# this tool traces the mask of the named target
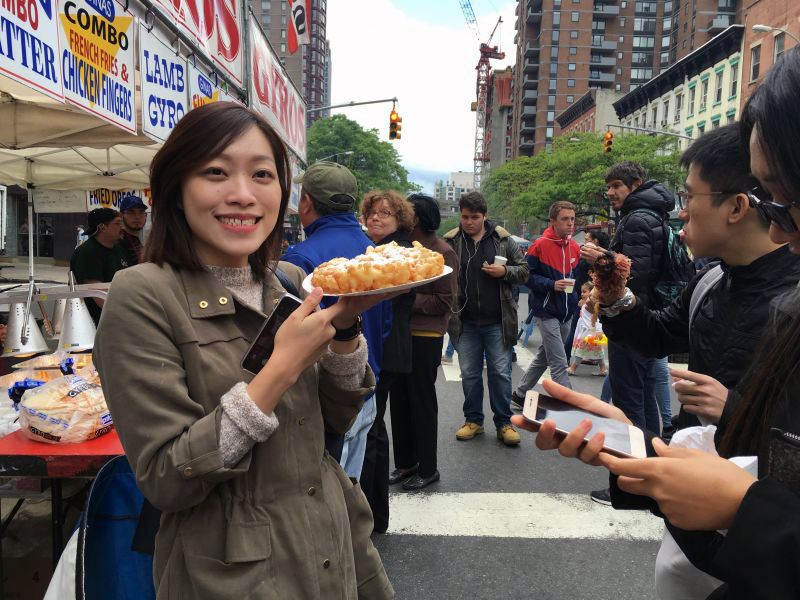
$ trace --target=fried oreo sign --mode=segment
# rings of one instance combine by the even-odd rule
[[[43,93],[52,98],[63,102],[64,96],[58,59],[58,24],[53,9],[53,0],[1,0],[0,5],[0,73],[31,88]]]
[[[134,104],[135,86],[133,40],[132,34],[134,18],[121,6],[107,0],[62,0],[59,6],[60,56],[64,93],[66,100],[132,133],[137,131]]]
[[[243,34],[243,18],[240,0],[153,0],[159,11],[163,13],[201,46],[207,54],[207,58],[213,61],[231,77],[240,86],[243,82],[244,53]]]

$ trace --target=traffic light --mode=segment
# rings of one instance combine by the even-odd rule
[[[390,140],[401,139],[402,118],[398,114],[394,109],[390,112],[389,138]]]
[[[610,153],[612,149],[613,133],[609,131],[607,131],[604,136],[604,153]]]

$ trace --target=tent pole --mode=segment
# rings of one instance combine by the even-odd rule
[[[27,159],[26,169],[27,189],[27,210],[28,234],[29,291],[25,311],[22,329],[21,340],[23,345],[27,343],[27,338],[28,322],[30,317],[32,298],[34,291],[34,261],[33,252],[34,244],[33,201],[33,192],[34,186],[32,172],[33,160]]]

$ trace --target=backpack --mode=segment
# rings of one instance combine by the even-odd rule
[[[713,290],[724,276],[724,271],[719,264],[710,269],[701,276],[694,289],[690,298],[689,313],[689,333],[690,339],[692,334],[693,323],[700,305],[709,292]]]
[[[646,213],[658,219],[661,223],[664,231],[663,240],[664,247],[662,254],[664,258],[663,266],[656,282],[650,286],[654,293],[653,297],[658,299],[658,306],[655,305],[651,308],[662,308],[671,304],[682,292],[694,276],[696,271],[693,262],[689,256],[685,246],[680,239],[680,227],[672,224],[668,219],[655,211],[647,208],[639,208],[632,211],[630,215],[637,213]]]

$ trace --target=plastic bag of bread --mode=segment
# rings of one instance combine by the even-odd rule
[[[113,422],[100,385],[89,379],[76,375],[68,375],[53,380],[39,387],[26,391],[20,404],[20,426],[25,435],[31,439],[49,443],[74,443],[94,439],[113,429]]]

